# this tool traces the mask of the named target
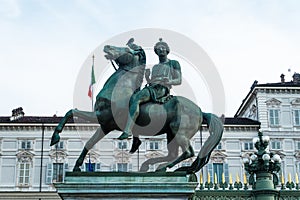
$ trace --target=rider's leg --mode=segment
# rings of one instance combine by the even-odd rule
[[[143,89],[135,94],[134,94],[130,100],[129,113],[127,121],[126,126],[123,133],[122,134],[118,139],[126,139],[130,136],[132,135],[132,130],[136,120],[138,118],[139,114],[139,107],[141,103],[144,103],[150,101],[150,93],[148,89],[146,88]]]

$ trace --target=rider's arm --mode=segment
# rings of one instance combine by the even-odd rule
[[[173,60],[171,66],[170,65],[171,69],[171,76],[172,78],[167,81],[167,84],[172,85],[180,85],[182,81],[182,76],[181,69],[180,65],[178,61]]]

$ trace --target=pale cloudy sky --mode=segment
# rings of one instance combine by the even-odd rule
[[[76,0],[0,0],[0,89],[1,95],[0,116],[10,116],[12,109],[22,106],[26,115],[34,115],[51,116],[56,113],[61,116],[69,109],[73,107],[73,95],[75,82],[80,69],[89,54],[99,45],[110,38],[124,32],[144,28],[158,28],[171,30],[183,34],[198,43],[206,52],[215,64],[223,82],[226,98],[226,116],[233,116],[255,80],[260,83],[273,82],[279,82],[281,73],[286,74],[286,79],[290,81],[293,72],[300,72],[300,1],[294,0],[237,0],[185,1],[181,0],[166,1],[152,0],[146,1],[130,0],[126,1]]]

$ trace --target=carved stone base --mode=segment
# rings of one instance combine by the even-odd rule
[[[197,181],[192,177],[180,172],[169,172],[137,173],[115,172],[67,172],[66,174],[64,183],[54,184],[61,198],[65,200],[78,200],[111,199],[141,199],[139,200],[148,199],[187,199],[194,194],[197,182],[192,182],[188,180]]]

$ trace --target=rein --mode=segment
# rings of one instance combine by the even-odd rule
[[[112,60],[110,60],[113,67],[114,67],[115,71],[117,71],[117,69],[114,64]]]
[[[140,72],[132,71],[128,69],[122,68],[124,67],[120,68],[120,67],[117,69],[113,61],[114,60],[110,60],[112,65],[116,72],[118,70],[123,70],[127,72],[135,73],[139,73]]]

